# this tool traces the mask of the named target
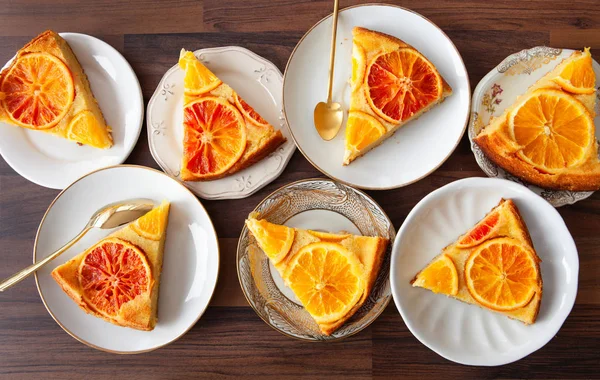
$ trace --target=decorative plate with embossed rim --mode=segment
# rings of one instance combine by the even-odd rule
[[[281,130],[287,141],[267,157],[246,169],[224,178],[205,182],[185,182],[180,177],[181,160],[183,152],[183,86],[184,72],[177,64],[168,70],[161,80],[147,107],[147,126],[150,151],[156,162],[166,173],[175,178],[199,196],[206,199],[234,199],[247,197],[277,178],[283,171],[295,149],[283,116],[282,105],[282,74],[274,64],[245,48],[232,46],[197,50],[193,53],[224,82],[228,84],[243,98],[265,119],[275,127]]]
[[[329,337],[321,333],[316,323],[285,284],[264,253],[258,246],[247,228],[243,227],[237,248],[237,266],[238,276],[243,292],[249,303],[259,316],[274,329],[288,336],[308,341],[332,341],[341,339],[357,333],[365,328],[379,316],[391,299],[389,277],[390,265],[391,243],[395,237],[395,229],[383,209],[365,193],[328,179],[308,179],[292,183],[281,188],[266,197],[254,210],[270,222],[286,225],[292,227],[333,232],[344,231],[359,235],[381,236],[390,239],[390,245],[386,251],[383,263],[372,291],[365,303],[345,324]]]
[[[593,192],[560,191],[545,189],[529,184],[505,171],[487,158],[473,139],[483,127],[488,124],[492,116],[498,116],[535,82],[551,70],[565,58],[572,54],[573,50],[539,46],[510,55],[480,81],[474,91],[471,104],[471,117],[468,129],[468,134],[472,150],[479,166],[489,177],[504,178],[523,185],[530,189],[556,207],[574,203],[590,196]],[[595,125],[600,127],[600,86],[597,90],[598,100],[596,114],[594,121]],[[596,77],[600,79],[600,65],[594,60],[593,66]],[[600,128],[596,128],[596,137],[600,139]]]

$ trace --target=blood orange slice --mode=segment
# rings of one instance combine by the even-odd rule
[[[184,162],[185,168],[197,177],[206,179],[213,178],[225,172],[235,164],[243,154],[246,146],[246,131],[244,119],[237,109],[228,102],[218,97],[204,97],[187,104],[184,109]]]
[[[373,111],[382,118],[393,123],[398,123],[407,119],[433,103],[441,97],[443,89],[442,78],[432,64],[416,50],[409,48],[403,48],[387,53],[382,53],[373,59],[367,70],[366,87],[367,100]]]
[[[466,248],[475,246],[479,244],[488,239],[492,234],[499,223],[500,216],[500,212],[494,212],[489,214],[474,227],[458,241],[457,246],[459,248]]]
[[[249,119],[252,124],[262,127],[268,127],[269,123],[263,118],[249,105],[235,93],[234,96],[236,105],[239,110],[243,115]]]
[[[32,129],[47,129],[53,127],[60,122],[69,110],[75,95],[74,83],[70,70],[59,58],[47,53],[30,53],[19,56],[11,66],[0,84],[0,93],[4,94],[2,106],[13,123],[19,126]]]
[[[117,315],[124,304],[143,294],[150,292],[153,283],[151,270],[145,255],[139,248],[125,241],[115,238],[110,238],[101,241],[87,251],[79,266],[79,280],[82,290],[82,294],[86,302],[98,312],[108,317],[113,317]]]

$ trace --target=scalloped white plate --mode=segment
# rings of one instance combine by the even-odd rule
[[[391,267],[391,288],[396,306],[410,331],[425,345],[446,359],[464,364],[492,366],[506,364],[520,359],[539,349],[555,336],[573,307],[577,293],[579,264],[577,249],[567,227],[556,209],[543,199],[523,186],[507,180],[486,178],[468,178],[451,183],[429,194],[418,203],[408,215],[396,237],[392,252]],[[499,202],[500,198],[510,198],[515,201],[528,228],[537,253],[542,260],[543,296],[537,321],[529,326],[496,313],[437,294],[421,288],[413,288],[410,282],[421,269],[446,246],[474,225]]]
[[[268,122],[280,130],[287,139],[277,150],[262,160],[246,169],[224,178],[212,181],[200,182],[185,182],[180,177],[181,160],[183,152],[183,87],[184,71],[176,64],[163,76],[147,106],[147,128],[150,151],[158,165],[168,174],[183,184],[200,197],[207,199],[233,199],[244,198],[254,193],[278,177],[284,170],[295,149],[283,116],[282,105],[282,89],[283,77],[278,68],[271,62],[244,48],[234,46],[202,49],[194,52],[195,56],[222,80],[229,85]]]
[[[110,149],[103,150],[87,146],[80,146],[74,142],[41,132],[17,127],[0,122],[0,153],[8,164],[24,178],[41,186],[61,190],[81,176],[98,169],[123,163],[132,151],[139,137],[142,126],[144,113],[142,91],[138,80],[131,66],[119,52],[104,41],[88,35],[76,33],[59,33],[69,44],[89,79],[93,93],[99,104],[107,123],[112,129],[114,144]],[[11,60],[4,67],[10,64]]]
[[[484,77],[478,84],[474,91],[471,104],[471,117],[468,129],[468,135],[475,158],[481,169],[490,177],[507,179],[525,186],[543,198],[556,207],[571,204],[591,196],[594,192],[581,192],[548,190],[527,183],[505,171],[489,160],[473,140],[482,127],[488,124],[492,116],[498,116],[533,84],[544,75],[553,69],[565,58],[572,54],[574,50],[540,46],[525,50],[510,55]],[[596,137],[600,139],[600,87],[598,87],[597,94],[598,99],[595,122],[596,127]],[[600,65],[593,60],[593,66],[596,77],[600,79]]]

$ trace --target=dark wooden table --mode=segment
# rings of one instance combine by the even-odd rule
[[[32,278],[0,296],[0,378],[83,378],[93,374],[102,377],[154,378],[215,377],[257,375],[261,377],[303,377],[386,378],[402,376],[416,378],[600,378],[600,194],[559,210],[576,241],[580,259],[579,290],[575,306],[559,333],[545,347],[516,363],[499,367],[469,367],[449,362],[425,347],[409,332],[393,304],[367,329],[343,342],[328,344],[303,343],[283,336],[266,325],[247,304],[239,287],[235,266],[235,247],[245,217],[269,192],[297,179],[322,176],[298,151],[281,177],[254,195],[243,200],[203,201],[216,227],[221,248],[221,273],[215,296],[205,315],[187,334],[173,344],[153,352],[131,356],[99,352],[74,340],[55,323],[43,306]],[[290,53],[305,31],[331,11],[332,1],[286,0],[175,0],[85,1],[69,0],[0,0],[0,62],[5,62],[24,44],[44,29],[86,33],[101,38],[119,50],[132,65],[139,78],[147,102],[165,71],[175,63],[180,50],[240,44],[272,61],[283,71]],[[538,45],[580,49],[590,45],[596,58],[600,58],[600,1],[500,0],[406,0],[393,2],[416,11],[438,24],[456,44],[465,61],[473,88],[486,73],[510,53]],[[21,178],[0,158],[0,280],[31,263],[33,242],[40,219],[59,191],[43,188]],[[369,192],[386,211],[398,229],[413,206],[428,193],[458,178],[483,176],[474,159],[465,136],[452,156],[434,173],[419,182],[397,190]],[[138,143],[127,162],[159,168],[149,153],[145,125]],[[362,2],[342,0],[341,8]]]

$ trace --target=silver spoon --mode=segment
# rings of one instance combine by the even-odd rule
[[[126,224],[135,220],[142,216],[152,209],[155,205],[152,200],[144,199],[134,199],[126,201],[110,204],[97,211],[90,219],[88,223],[80,233],[65,245],[45,258],[37,262],[6,279],[0,283],[0,293],[21,281],[66,251],[81,239],[87,232],[93,228],[110,229]]]

